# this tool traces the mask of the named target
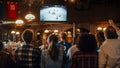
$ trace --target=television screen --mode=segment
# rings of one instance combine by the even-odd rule
[[[43,7],[43,4],[40,8],[40,21],[67,21],[67,10],[65,6],[61,5],[44,5]]]

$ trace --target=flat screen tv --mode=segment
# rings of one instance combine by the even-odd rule
[[[67,21],[67,11],[66,6],[62,5],[43,5],[41,6],[40,7],[40,21],[44,22],[48,21],[46,22],[50,22],[53,21],[51,22],[56,21],[56,22],[59,21],[57,22],[61,21],[59,22]]]

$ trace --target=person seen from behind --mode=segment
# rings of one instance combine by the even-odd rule
[[[15,52],[15,54],[18,66],[21,68],[40,68],[40,58],[41,52],[39,48],[34,47],[33,43],[32,45],[31,43],[33,39],[33,32],[31,30],[27,29],[22,33],[22,38],[23,40],[26,44],[21,47],[18,48]]]
[[[99,68],[120,68],[120,30],[113,21],[114,20],[110,20],[108,21],[110,25],[110,26],[107,27],[104,33],[105,37],[105,41],[103,43],[100,48],[99,57]]]
[[[69,60],[70,62],[68,54],[68,50],[71,46],[72,45],[68,42],[67,41],[67,34],[63,33],[61,33],[60,38],[60,40],[57,44],[57,48],[60,48],[61,46],[62,45],[64,49],[64,54],[63,58],[64,62],[63,60],[63,64],[62,68],[69,68]]]
[[[76,34],[76,35],[73,42],[75,43],[69,48],[68,53],[69,58],[70,60],[72,56],[76,51],[80,51],[79,50],[77,47],[77,45],[76,45],[78,40],[77,39],[80,34],[89,34],[90,32],[88,29],[84,28],[79,28],[80,30],[79,34]]]
[[[70,68],[98,68],[98,53],[96,49],[97,47],[97,43],[94,35],[85,33],[83,33],[79,35],[77,39],[76,46],[78,49],[78,51],[77,49],[71,57],[71,61]]]
[[[63,55],[63,50],[64,52],[63,47],[58,48],[60,49],[57,48],[58,38],[56,35],[52,34],[50,35],[49,35],[47,40],[48,44],[48,49],[43,50],[41,56],[41,68],[61,68],[62,67]]]
[[[15,61],[14,61],[12,56],[9,52],[5,51],[5,49],[4,45],[0,40],[0,68],[15,68],[16,64],[15,66]]]

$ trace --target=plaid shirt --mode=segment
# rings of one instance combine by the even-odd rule
[[[23,47],[18,48],[15,52],[16,57],[17,61],[17,62],[21,68],[40,68],[40,58],[41,52],[39,48],[35,48],[34,46],[28,45],[23,45]]]
[[[77,53],[76,51],[72,57],[71,61],[70,68],[98,68],[98,53],[97,52],[91,53],[84,53],[80,51],[77,51]]]

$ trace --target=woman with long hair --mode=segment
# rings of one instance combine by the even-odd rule
[[[63,56],[63,49],[62,48],[58,49],[56,46],[58,42],[58,37],[55,35],[53,34],[49,36],[47,42],[48,40],[48,49],[43,50],[41,56],[41,68],[61,68],[62,64]]]

